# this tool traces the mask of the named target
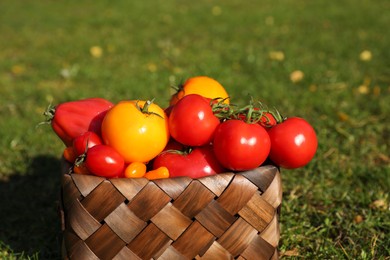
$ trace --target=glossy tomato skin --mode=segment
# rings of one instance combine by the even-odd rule
[[[317,137],[314,128],[305,120],[298,117],[291,117],[281,123],[274,126],[268,131],[271,141],[270,159],[277,165],[284,168],[291,169],[302,167],[309,163],[315,155],[317,149],[318,143]]]
[[[185,154],[177,152],[170,150],[165,151],[156,157],[153,162],[153,169],[157,169],[161,167],[167,167],[169,171],[170,177],[181,177],[186,176],[194,179],[212,175],[219,173],[225,172],[225,168],[219,163],[214,154],[211,145],[206,146],[194,148],[189,154]]]
[[[229,104],[229,97],[227,92],[223,86],[216,80],[210,77],[206,76],[196,76],[187,79],[179,88],[176,94],[172,95],[170,102],[170,106],[175,104],[186,95],[197,94],[210,99],[222,98],[224,103]]]
[[[73,140],[73,148],[76,156],[79,156],[86,152],[88,149],[98,144],[102,144],[102,141],[100,136],[93,132],[89,131],[87,131]]]
[[[265,112],[260,119],[259,124],[266,128],[266,130],[268,130],[277,124],[277,122],[274,116],[269,112]]]
[[[86,154],[85,165],[89,172],[95,175],[108,178],[112,178],[121,176],[125,167],[125,163],[123,157],[113,148],[103,144],[99,144],[101,145],[96,145],[92,147],[88,150]]]
[[[173,138],[177,141],[185,145],[192,146],[201,146],[209,144],[213,138],[215,130],[220,123],[219,119],[214,115],[208,99],[196,94],[192,94],[184,97],[173,107],[169,117],[169,130]]]
[[[232,119],[224,122],[220,124],[216,131],[213,143],[215,155],[221,164],[226,168],[235,171],[243,171],[253,169],[260,166],[267,158],[269,154],[271,143],[267,132],[263,127],[256,123],[252,124],[246,123],[244,121]]]
[[[53,109],[46,112],[47,115],[52,118],[50,120],[52,128],[59,138],[63,141],[66,146],[72,146],[73,139],[82,134],[88,131],[91,131],[101,135],[101,125],[104,117],[107,112],[113,105],[111,102],[102,98],[88,98],[75,101],[65,102],[58,105]]]
[[[104,143],[113,147],[125,158],[126,163],[137,162],[147,162],[151,160],[161,152],[169,141],[170,137],[168,125],[168,119],[163,109],[156,104],[150,103],[148,108],[148,112],[143,112],[139,109],[147,105],[147,101],[122,101],[115,105],[106,115],[102,124],[102,137]]]

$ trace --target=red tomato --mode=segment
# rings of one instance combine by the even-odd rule
[[[177,177],[186,176],[190,177],[194,179],[212,175],[226,171],[220,164],[216,158],[212,150],[212,146],[208,145],[207,146],[199,147],[195,148],[188,154],[178,151],[167,150],[158,155],[153,162],[153,169],[157,169],[164,166],[168,169],[170,177]]]
[[[178,142],[172,138],[171,138],[167,144],[163,151],[168,151],[166,150],[170,151],[174,150],[179,151],[183,151],[185,148],[186,147],[182,144]]]
[[[101,145],[96,145],[91,148],[87,150],[85,164],[86,168],[93,174],[98,176],[110,178],[115,177],[121,176],[124,169],[125,164],[124,159],[115,149],[111,147],[106,145],[100,144]]]
[[[96,133],[89,131],[88,131],[83,134],[77,137],[73,140],[73,148],[76,156],[79,156],[83,154],[90,148],[98,144],[102,144],[102,140],[101,139]]]
[[[54,131],[57,135],[64,143],[67,146],[72,146],[72,142],[74,138],[88,131],[91,131],[101,135],[101,127],[103,119],[106,113],[113,105],[112,103],[102,98],[89,98],[80,100],[62,103],[53,108],[49,108],[45,113]]]
[[[213,144],[216,157],[223,166],[231,170],[238,171],[250,170],[259,166],[267,159],[270,149],[271,143],[267,132],[263,127],[258,124],[252,124],[239,120],[229,120],[220,124],[216,131]]]
[[[215,130],[221,121],[214,115],[208,99],[196,94],[190,94],[180,99],[172,109],[169,118],[169,130],[173,138],[184,145],[193,146],[202,146],[208,144],[212,141]]]
[[[273,127],[268,131],[271,141],[270,159],[276,164],[281,167],[291,169],[302,167],[309,163],[314,156],[316,152],[318,144],[316,133],[312,126],[304,119],[297,117],[291,117]]]
[[[274,116],[269,112],[264,112],[261,118],[260,119],[259,124],[265,127],[266,127],[267,130],[272,127],[276,125],[277,123],[277,122]]]

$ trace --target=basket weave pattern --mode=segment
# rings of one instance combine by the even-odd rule
[[[268,165],[253,170],[237,174],[225,173],[195,180],[185,177],[149,181],[143,178],[137,179],[108,179],[89,175],[67,174],[67,168],[63,170],[61,197],[61,215],[63,234],[63,259],[239,259],[278,259],[277,247],[279,240],[279,211],[282,198],[282,190],[280,174],[278,168]]]

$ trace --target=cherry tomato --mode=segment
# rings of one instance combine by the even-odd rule
[[[279,166],[284,168],[291,169],[302,167],[309,163],[315,155],[318,144],[316,133],[312,126],[304,119],[297,117],[291,117],[281,123],[274,126],[268,131],[271,141],[270,159]]]
[[[145,164],[141,162],[132,162],[134,163],[130,163],[126,168],[124,172],[124,177],[129,178],[139,178],[144,177],[145,174],[147,170],[147,168]]]
[[[207,76],[197,76],[188,79],[180,86],[176,94],[172,95],[170,102],[170,105],[174,105],[182,98],[187,95],[193,94],[197,94],[207,98],[213,99],[218,98],[224,99],[224,103],[229,104],[229,98],[228,94],[223,86],[216,80]]]
[[[87,150],[88,149],[98,144],[102,144],[102,140],[101,140],[100,136],[93,132],[89,131],[86,132],[76,137],[73,141],[73,148],[76,156],[79,156],[86,152]]]
[[[125,164],[123,157],[113,148],[107,145],[99,144],[101,145],[96,145],[87,150],[86,156],[85,163],[86,168],[93,174],[98,176],[110,178],[119,176],[122,174]]]
[[[167,168],[171,177],[177,177],[186,176],[190,177],[194,179],[212,175],[226,171],[220,164],[213,153],[212,146],[208,145],[201,147],[197,147],[188,153],[180,151],[176,151],[168,150],[163,152],[154,159],[153,164],[153,169],[157,169],[163,166]]]
[[[273,126],[277,124],[277,121],[271,112],[264,111],[260,111],[260,109],[256,107],[252,109],[254,110],[254,112],[249,120],[250,122],[257,121],[257,122],[268,130]],[[241,113],[237,115],[233,115],[230,119],[238,119],[246,122],[248,120],[247,118],[248,116],[246,112],[245,113]]]
[[[86,167],[85,163],[83,162],[79,164],[73,166],[73,172],[77,174],[80,174],[87,175],[91,174],[89,170]]]
[[[75,154],[73,147],[66,147],[63,152],[63,156],[65,160],[73,164],[75,161],[77,157]]]
[[[175,139],[171,138],[170,140],[164,149],[163,152],[168,151],[184,151],[186,148],[187,147],[182,144],[176,141]]]
[[[269,112],[264,112],[260,119],[259,124],[265,127],[266,129],[267,130],[272,127],[276,125],[277,123],[277,122],[274,116]]]
[[[169,130],[173,138],[177,141],[185,145],[192,146],[202,146],[210,143],[213,138],[215,130],[220,123],[219,119],[214,115],[208,99],[196,94],[192,94],[184,97],[173,107],[169,117]]]
[[[213,143],[215,155],[221,164],[225,167],[231,170],[238,171],[250,170],[259,166],[267,159],[270,149],[271,143],[267,132],[263,127],[258,124],[245,123],[244,121],[231,119],[233,120],[228,120],[220,124],[216,131]]]
[[[168,119],[164,112],[164,110],[157,105],[149,101],[134,101],[124,101],[120,102],[107,112],[102,124],[102,135],[104,143],[112,147],[120,153],[127,163],[136,162],[147,162],[159,154],[164,148],[168,142],[170,137],[168,126]]]

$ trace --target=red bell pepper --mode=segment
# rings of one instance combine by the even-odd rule
[[[96,132],[100,137],[101,133],[101,125],[105,115],[107,112],[114,104],[107,100],[102,98],[88,98],[85,99],[67,102],[62,103],[54,107],[49,107],[47,111],[44,114],[48,117],[47,121],[51,124],[52,128],[59,138],[63,141],[66,146],[71,146],[74,138],[88,131]]]

